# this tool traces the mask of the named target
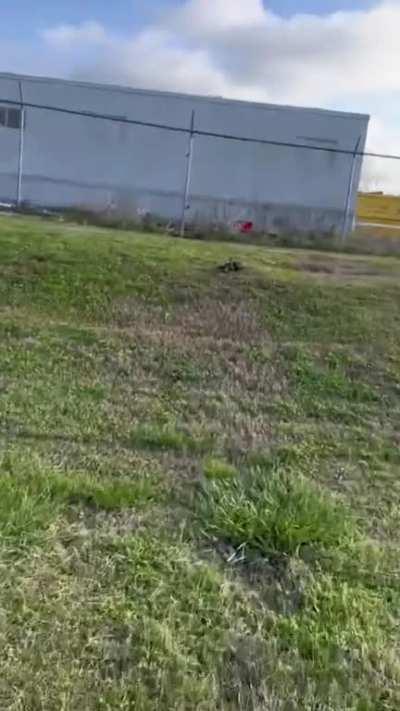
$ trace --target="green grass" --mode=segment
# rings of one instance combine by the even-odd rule
[[[131,473],[130,477],[113,476],[107,478],[88,473],[71,472],[66,474],[56,469],[46,471],[40,461],[20,457],[14,452],[7,454],[0,464],[0,537],[6,541],[11,540],[16,544],[24,544],[35,541],[36,536],[49,529],[58,516],[74,507],[96,511],[111,511],[130,510],[161,499],[161,487],[154,476]]]
[[[399,619],[400,443],[400,262],[393,258],[353,256],[199,241],[2,216],[0,226],[0,708],[21,711],[173,710],[384,711],[400,709]],[[245,266],[238,274],[223,274],[216,268],[232,256]]]
[[[221,482],[214,482],[205,489],[203,517],[207,522],[207,527],[210,533],[226,540],[234,546],[245,546],[267,557],[272,553],[301,556],[303,547],[320,547],[326,550],[340,548],[353,539],[356,534],[350,515],[341,503],[335,502],[332,496],[318,490],[316,486],[297,474],[289,475],[278,469],[260,468],[249,472],[243,477]]]

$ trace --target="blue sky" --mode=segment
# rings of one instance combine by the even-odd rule
[[[63,77],[149,88],[225,96],[234,98],[348,110],[371,114],[370,147],[375,150],[400,152],[400,43],[398,37],[400,22],[400,0],[267,0],[184,0],[16,0],[4,3],[0,13],[0,37],[2,49],[0,71]]]
[[[27,35],[44,28],[62,23],[79,23],[89,20],[97,20],[111,29],[124,33],[142,25],[153,18],[161,10],[176,5],[183,5],[183,0],[155,0],[69,0],[14,0],[14,3],[7,3],[7,9],[1,9],[1,18],[0,37],[18,37],[22,32]],[[306,13],[327,14],[341,10],[364,9],[374,4],[374,0],[271,0],[264,6],[285,17],[302,12]]]
[[[374,0],[341,0],[274,0],[268,3],[268,7],[275,12],[284,15],[289,15],[300,12],[322,14],[329,14],[336,11],[345,10],[350,10],[363,9],[374,4]]]

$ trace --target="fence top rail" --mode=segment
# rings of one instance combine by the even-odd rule
[[[239,142],[290,148],[304,150],[308,150],[333,154],[348,155],[354,157],[368,157],[400,161],[400,155],[379,153],[360,150],[356,147],[352,149],[337,148],[325,146],[316,146],[303,143],[288,141],[239,136],[234,134],[216,132],[203,130],[193,127],[176,126],[130,118],[122,116],[94,112],[23,101],[19,103],[14,100],[0,98],[0,104],[5,104],[66,114],[130,125],[152,128],[171,132]]]

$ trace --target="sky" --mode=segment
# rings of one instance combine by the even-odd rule
[[[2,52],[0,70],[77,79],[110,82],[139,87],[209,94],[242,99],[349,110],[371,114],[369,149],[377,151],[400,153],[400,0],[252,0],[112,0],[15,0],[1,10],[0,37]],[[382,181],[395,182],[400,193],[400,166],[370,160],[367,169],[367,187],[375,189]]]

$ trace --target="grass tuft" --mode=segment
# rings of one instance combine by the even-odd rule
[[[339,548],[352,541],[357,535],[357,529],[351,515],[342,504],[303,477],[279,470],[259,467],[251,470],[240,478],[210,481],[203,489],[202,498],[202,518],[206,530],[211,534],[229,542],[235,546],[246,546],[265,555],[272,553],[295,554],[301,553],[303,547],[310,546],[325,549]]]
[[[204,464],[204,476],[208,479],[213,480],[228,479],[232,479],[238,475],[238,470],[234,466],[223,460],[214,458],[208,458]]]
[[[207,437],[193,436],[188,432],[178,429],[172,425],[139,425],[131,435],[131,444],[136,447],[149,449],[156,451],[170,451],[179,454],[183,454],[187,453],[198,454],[212,449],[212,437]]]

